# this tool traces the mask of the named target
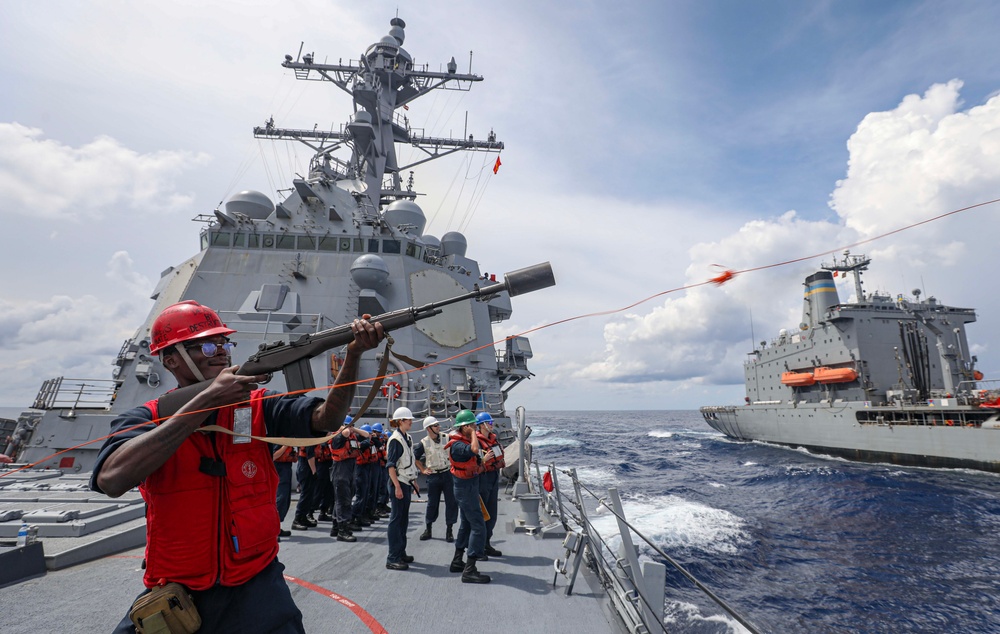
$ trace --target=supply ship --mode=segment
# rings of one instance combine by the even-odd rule
[[[257,138],[305,144],[313,153],[305,176],[295,177],[277,201],[258,191],[241,191],[216,209],[194,218],[202,224],[196,255],[164,271],[152,294],[149,316],[120,347],[109,379],[52,378],[43,384],[33,403],[14,419],[0,419],[0,452],[14,461],[0,469],[0,631],[111,631],[140,590],[146,514],[137,489],[115,499],[94,493],[87,484],[98,453],[117,415],[175,388],[172,377],[150,351],[150,325],[163,308],[188,299],[214,308],[234,333],[233,363],[248,363],[267,350],[292,347],[359,317],[446,303],[427,318],[392,330],[393,354],[383,347],[363,355],[358,375],[371,383],[359,385],[350,413],[364,412],[355,423],[384,422],[397,407],[407,406],[418,421],[429,414],[447,423],[462,408],[491,413],[507,459],[494,544],[506,550],[504,557],[480,566],[495,577],[492,586],[474,591],[447,572],[454,548],[441,537],[419,542],[413,529],[422,525],[424,508],[419,497],[411,510],[408,552],[417,560],[406,573],[385,570],[386,540],[384,525],[367,527],[353,544],[339,543],[319,527],[283,538],[279,556],[308,631],[407,632],[427,623],[440,632],[465,631],[469,626],[448,620],[440,596],[468,607],[471,600],[487,607],[474,618],[487,631],[663,631],[664,564],[639,561],[624,522],[621,555],[611,554],[585,515],[599,500],[585,500],[574,470],[564,472],[561,491],[557,469],[548,467],[554,487],[543,486],[540,466],[531,462],[524,408],[511,417],[510,392],[530,376],[531,342],[524,336],[510,336],[495,344],[492,326],[512,317],[511,296],[555,283],[547,263],[524,268],[498,279],[467,254],[468,240],[457,230],[430,236],[411,167],[461,151],[486,153],[486,173],[505,146],[492,131],[455,138],[436,137],[410,125],[407,105],[435,90],[468,90],[484,77],[458,71],[454,57],[438,71],[417,63],[403,46],[405,22],[393,17],[388,34],[367,48],[359,60],[320,63],[313,53],[286,56],[282,65],[298,79],[335,87],[353,97],[353,114],[348,122],[330,129],[281,127],[271,117],[252,131]],[[274,373],[268,389],[324,393],[337,374],[346,349],[333,348]],[[405,146],[418,150],[418,158],[406,164],[397,152]],[[32,540],[14,543],[21,527],[31,525]],[[86,590],[100,588],[100,602]]]
[[[872,260],[845,251],[842,258],[821,266],[821,270],[805,278],[802,323],[792,332],[782,329],[776,339],[757,344],[745,363],[746,405],[701,407],[700,412],[711,427],[734,439],[764,441],[855,460],[915,466],[963,468],[1000,472],[1000,393],[995,382],[985,380],[969,347],[965,326],[976,320],[975,309],[947,306],[915,289],[910,296],[865,292],[861,278]],[[850,276],[856,302],[841,303],[835,277]]]

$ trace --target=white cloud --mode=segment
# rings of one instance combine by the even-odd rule
[[[837,183],[829,204],[841,217],[836,221],[804,221],[790,211],[777,218],[747,222],[738,232],[716,241],[699,243],[690,249],[691,263],[686,275],[692,284],[712,277],[712,264],[743,270],[836,251],[840,247],[958,208],[997,197],[996,183],[1000,181],[1000,97],[993,97],[984,104],[961,112],[960,80],[932,86],[923,96],[907,95],[893,111],[868,114],[849,141],[850,157],[847,177]],[[801,263],[745,273],[720,288],[700,287],[669,298],[649,312],[618,317],[604,327],[604,356],[577,371],[577,377],[596,381],[624,383],[674,381],[709,383],[741,383],[740,362],[750,347],[748,316],[752,308],[754,320],[769,327],[757,341],[774,336],[771,326],[794,328],[799,322],[801,279],[819,266],[819,257]],[[923,273],[958,296],[941,299],[959,303],[974,287],[970,279],[964,287],[952,268],[969,265],[969,253],[990,253],[992,238],[982,232],[964,233],[959,240],[943,221],[924,230],[915,230],[865,246],[875,261],[866,287],[869,292],[893,276],[886,271],[905,271],[904,282],[923,282]],[[840,289],[841,300],[849,300],[854,286],[845,283]],[[909,293],[909,285],[892,291]],[[983,226],[982,218],[972,226]]]
[[[76,148],[45,138],[42,130],[15,123],[0,123],[0,214],[10,217],[29,215],[55,219],[100,218],[122,206],[145,213],[182,208],[191,204],[193,196],[176,191],[174,182],[183,172],[207,163],[208,155],[201,153],[162,151],[143,154],[125,147],[113,138],[101,136],[86,144]]]
[[[0,402],[26,405],[26,396],[35,394],[44,380],[60,376],[81,379],[110,379],[112,361],[125,339],[132,335],[148,311],[150,283],[131,270],[131,259],[126,252],[118,252],[109,263],[108,278],[112,280],[116,299],[112,301],[90,294],[73,297],[61,295],[42,301],[9,301],[0,299],[0,373],[5,379],[0,388]]]
[[[934,215],[997,197],[997,180],[1000,175],[1000,97],[995,96],[982,105],[962,112],[959,92],[963,84],[957,79],[944,84],[934,84],[922,95],[908,95],[892,111],[871,113],[864,118],[848,142],[850,156],[846,178],[838,182],[829,204],[850,226],[867,238]]]

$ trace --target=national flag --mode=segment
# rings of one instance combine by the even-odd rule
[[[407,104],[403,104],[403,109],[408,111],[409,109],[408,105]]]
[[[498,155],[494,165],[493,168],[493,173],[496,175],[502,163],[501,162],[500,156]]]

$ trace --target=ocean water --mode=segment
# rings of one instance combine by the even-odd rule
[[[730,441],[706,425],[696,411],[588,412],[526,412],[536,461],[563,469],[576,468],[580,479],[601,496],[611,487],[618,487],[628,519],[636,528],[759,629],[774,633],[1000,632],[1000,476],[965,470],[935,470],[853,462],[765,444]],[[665,622],[670,632],[713,633],[747,631],[667,563]],[[613,515],[596,515],[597,529],[606,540],[618,534]],[[637,539],[642,557],[660,557]]]

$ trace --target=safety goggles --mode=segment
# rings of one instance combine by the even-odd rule
[[[190,350],[200,350],[204,357],[213,357],[220,352],[220,348],[227,356],[231,354],[236,345],[236,342],[227,342],[220,344],[211,342],[199,344],[185,345],[185,349]]]

